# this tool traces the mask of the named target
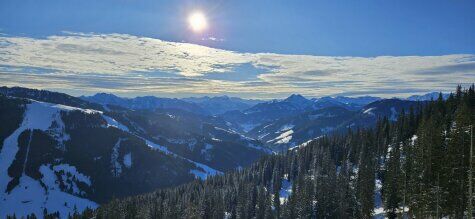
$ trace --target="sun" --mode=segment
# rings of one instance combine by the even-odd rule
[[[191,29],[195,32],[201,32],[207,28],[208,26],[206,17],[203,13],[198,11],[199,12],[193,12],[193,13],[189,15],[188,20],[189,25]]]

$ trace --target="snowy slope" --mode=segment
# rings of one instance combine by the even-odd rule
[[[83,211],[86,207],[93,208],[97,207],[97,204],[89,200],[61,191],[55,175],[54,170],[62,167],[41,166],[40,171],[43,177],[38,181],[26,175],[24,170],[28,157],[28,152],[23,167],[23,172],[19,180],[19,184],[8,193],[4,192],[0,193],[0,217],[4,218],[7,215],[11,215],[14,213],[18,216],[24,216],[29,213],[34,213],[37,215],[43,215],[43,209],[47,208],[49,212],[59,211],[62,217],[66,217],[75,208],[79,211]],[[60,111],[78,110],[80,109],[59,105],[32,101],[27,106],[23,121],[18,129],[5,139],[0,155],[0,190],[5,192],[9,182],[13,179],[8,174],[8,169],[14,160],[19,149],[18,142],[19,135],[24,131],[38,129],[44,131],[50,131],[54,133],[57,138],[66,138],[67,135],[61,132],[64,125],[60,116]],[[60,128],[50,129],[54,121]],[[88,178],[76,172],[77,178]],[[91,113],[94,111],[88,110],[82,112]],[[82,193],[75,188],[77,193]],[[73,170],[73,167],[68,168]],[[32,140],[30,135],[30,142]]]

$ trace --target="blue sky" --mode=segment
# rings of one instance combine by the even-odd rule
[[[0,50],[0,77],[6,85],[16,85],[18,78],[27,78],[32,81],[29,86],[42,88],[48,80],[57,80],[58,86],[51,88],[75,94],[80,94],[92,91],[109,91],[131,96],[145,94],[164,96],[217,95],[223,93],[234,96],[265,98],[277,98],[293,93],[302,93],[309,96],[347,94],[406,95],[428,91],[432,89],[449,91],[457,84],[474,83],[475,25],[475,1],[274,1],[267,0],[257,1],[136,1],[129,0],[101,1],[94,0],[70,1],[21,1],[0,0]],[[202,11],[208,19],[209,28],[201,33],[193,33],[188,27],[187,18],[190,13],[197,10]],[[160,81],[173,81],[172,85],[183,89],[175,89],[163,83],[149,84],[129,89],[122,87],[145,78]],[[205,46],[198,50],[223,54],[230,59],[214,57],[196,51],[188,52],[191,47],[180,42]],[[84,55],[102,60],[96,69],[85,65],[91,64]],[[400,89],[390,88],[390,75],[393,82],[406,84]],[[439,80],[429,73],[420,74],[420,72],[438,72]],[[170,62],[162,61],[164,57],[172,57],[177,60]],[[143,59],[130,62],[138,55],[143,55]],[[95,75],[101,81],[87,81]],[[149,54],[142,54],[141,50],[158,52]],[[180,49],[163,48],[171,44]],[[43,52],[52,48],[44,45],[55,45],[49,53]],[[63,56],[77,61],[60,60]],[[211,89],[204,84],[213,84]],[[194,60],[186,57],[191,54]],[[149,56],[153,63],[147,62]],[[394,76],[395,72],[403,76]]]

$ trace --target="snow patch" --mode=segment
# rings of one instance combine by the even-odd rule
[[[413,137],[411,139],[411,144],[414,145],[415,145],[416,140],[417,142],[418,136],[417,135],[413,135]]]
[[[107,127],[114,127],[123,131],[128,132],[129,132],[129,131],[128,127],[118,122],[114,119],[111,117],[104,115],[102,115],[102,116],[107,123]]]
[[[385,213],[382,201],[381,192],[382,187],[382,183],[380,179],[376,179],[375,182],[375,188],[374,195],[375,193],[374,200],[374,206],[375,204],[373,211],[374,211],[373,218],[381,219],[385,218]]]
[[[217,175],[218,174],[222,174],[222,172],[221,172],[209,167],[209,166],[199,163],[189,160],[190,161],[196,165],[199,169],[191,170],[190,169],[190,173],[192,173],[197,178],[204,180],[209,176]]]
[[[376,108],[369,108],[367,109],[362,113],[372,115],[374,116],[374,113],[372,111]]]
[[[289,130],[284,132],[279,135],[279,136],[272,140],[271,140],[267,142],[277,141],[274,143],[278,144],[282,144],[289,143],[289,142],[292,138],[292,134],[295,132],[291,129]]]
[[[284,204],[288,199],[292,192],[292,184],[289,180],[285,179],[282,179],[282,181],[281,188],[279,192],[279,196],[280,204]]]

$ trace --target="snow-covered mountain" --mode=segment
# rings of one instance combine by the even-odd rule
[[[263,155],[270,153],[270,150],[265,147],[258,141],[247,137],[233,130],[229,123],[218,117],[199,115],[184,111],[156,109],[158,110],[140,110],[132,111],[110,112],[116,118],[124,124],[128,126],[133,132],[151,139],[162,145],[166,145],[170,151],[179,155],[208,165],[216,169],[224,171],[248,165]]]
[[[183,98],[182,100],[199,105],[202,108],[206,110],[213,115],[221,114],[229,111],[233,111],[237,110],[240,111],[245,110],[255,105],[265,101],[257,100],[243,99],[235,97],[222,96],[212,97],[204,96],[206,97],[197,97]]]
[[[266,102],[260,103],[250,108],[243,111],[230,111],[226,113],[219,115],[222,118],[227,121],[237,125],[242,132],[247,132],[260,125],[264,123],[268,122],[285,117],[299,114],[309,110],[313,109],[314,102],[298,94],[294,94],[283,100],[274,100]]]
[[[383,99],[371,103],[358,110],[351,110],[346,107],[339,105],[330,105],[319,109],[307,111],[293,116],[285,117],[264,123],[254,128],[247,133],[248,136],[255,138],[261,141],[270,148],[272,148],[276,151],[280,151],[303,143],[320,136],[334,132],[345,131],[349,128],[364,127],[368,127],[374,125],[378,118],[386,117],[390,120],[395,121],[404,108],[406,114],[412,106],[416,111],[418,104],[424,104],[420,102],[395,99]]]
[[[113,197],[124,197],[146,192],[159,188],[181,184],[197,178],[202,179],[228,170],[247,166],[262,156],[271,152],[261,142],[243,135],[233,130],[232,125],[218,117],[205,115],[174,108],[138,109],[131,110],[123,107],[115,107],[93,103],[61,93],[21,88],[4,88],[0,94],[0,120],[5,121],[0,128],[0,191],[6,191],[0,193],[0,218],[14,213],[18,216],[29,214],[42,215],[44,210],[51,213],[59,212],[63,218],[69,213],[95,207]],[[111,103],[114,97],[109,95]],[[35,194],[32,199],[28,194]]]
[[[196,113],[197,114],[208,114],[208,112],[196,104],[174,98],[160,98],[153,96],[147,96],[131,98],[119,97],[112,94],[103,93],[99,93],[92,96],[81,96],[80,98],[87,101],[105,106],[107,110],[114,106],[119,106],[128,109],[147,109],[151,110],[158,109],[176,109],[183,110]]]
[[[382,99],[378,97],[367,96],[357,97],[351,97],[339,96],[333,97],[328,96],[324,97],[311,99],[313,100],[315,105],[314,109],[321,109],[326,107],[330,107],[337,106],[345,108],[349,110],[358,110],[370,103]]]
[[[0,201],[0,217],[4,218],[7,215],[25,216],[30,213],[40,216],[45,212],[59,212],[62,217],[66,217],[68,213],[96,207],[101,203],[109,200],[113,197],[121,197],[133,195],[164,187],[180,184],[192,180],[197,177],[203,178],[220,172],[201,163],[180,156],[170,151],[165,147],[132,132],[125,126],[98,110],[93,110],[0,95],[0,115],[3,123],[0,130]]]
[[[252,129],[259,129],[258,126],[264,126],[277,120],[285,120],[289,117],[293,117],[308,112],[327,108],[338,107],[353,111],[359,110],[369,103],[379,100],[380,98],[368,96],[351,98],[342,96],[334,97],[325,96],[327,97],[309,99],[297,94],[293,94],[284,100],[276,100],[260,103],[248,109],[241,111],[230,111],[219,116],[236,125],[243,133],[251,132],[250,136],[259,137],[251,133],[257,133]]]
[[[278,151],[300,144],[314,138],[331,132],[335,130],[340,126],[351,119],[357,113],[343,107],[335,106],[334,106],[321,109],[308,111],[297,115],[283,118],[263,124],[255,128],[248,133],[249,136],[256,138],[275,150]]]
[[[264,101],[243,99],[235,97],[222,96],[212,97],[204,96],[206,97],[192,97],[179,99],[175,98],[162,98],[151,96],[147,96],[131,98],[126,98],[106,93],[98,93],[92,96],[81,96],[80,98],[87,101],[105,106],[108,109],[117,106],[128,109],[145,109],[149,110],[160,109],[177,109],[195,113],[195,114],[208,115],[215,115],[235,110],[244,110]]]
[[[95,207],[113,197],[129,196],[183,183],[249,165],[264,155],[289,148],[326,134],[354,128],[374,125],[378,117],[386,117],[394,122],[403,108],[406,113],[411,106],[416,110],[425,102],[394,99],[381,99],[374,97],[327,97],[308,99],[296,93],[285,99],[256,103],[241,99],[225,97],[174,99],[150,97],[123,98],[108,94],[99,94],[89,97],[77,98],[61,93],[22,88],[0,87],[0,118],[3,123],[0,127],[0,193],[0,217],[13,214],[20,216],[33,212],[40,216],[45,209],[49,212],[59,212],[63,217],[69,213]],[[431,95],[415,98],[421,100]],[[211,114],[225,112],[218,115]]]

